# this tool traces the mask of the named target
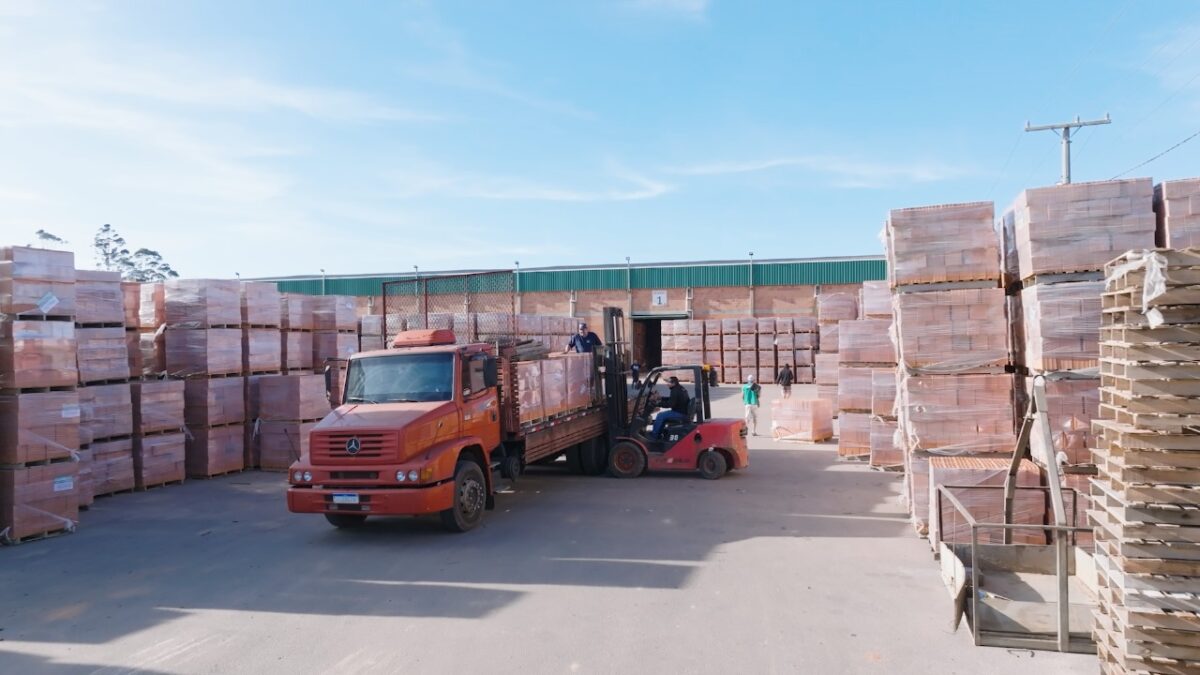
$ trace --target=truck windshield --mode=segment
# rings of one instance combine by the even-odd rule
[[[382,355],[352,360],[348,367],[346,398],[346,403],[363,403],[447,401],[452,399],[453,385],[453,355],[449,353]]]

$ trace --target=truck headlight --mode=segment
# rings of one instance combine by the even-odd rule
[[[418,471],[414,470],[408,471],[408,480],[414,482],[418,480],[419,476]]]
[[[301,471],[298,471],[294,472],[293,477],[294,482],[301,482],[303,479],[303,474]]]
[[[395,475],[396,480],[399,482],[404,482],[406,477],[405,470],[398,470]]]
[[[313,477],[312,476],[311,472],[307,471],[304,471],[302,476],[304,482],[311,482]]]

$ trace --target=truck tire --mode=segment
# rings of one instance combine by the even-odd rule
[[[520,457],[513,455],[503,458],[500,462],[500,472],[501,476],[515,483],[522,472],[523,468]]]
[[[357,528],[363,526],[366,520],[367,516],[364,515],[341,513],[336,514],[332,513],[323,514],[327,521],[336,528],[343,529]]]
[[[483,472],[475,462],[468,460],[460,460],[455,468],[453,506],[449,509],[440,512],[442,523],[449,530],[455,532],[466,532],[476,527],[482,519],[486,507],[487,497],[487,485]]]
[[[580,465],[583,474],[591,476],[601,475],[607,469],[607,448],[602,438],[594,438],[580,444],[578,449]]]
[[[632,442],[622,441],[613,446],[609,453],[608,464],[608,472],[613,476],[619,478],[633,478],[641,475],[646,470],[646,457],[641,448]]]
[[[725,458],[720,452],[713,450],[707,450],[699,454],[697,461],[697,468],[702,478],[710,480],[715,480],[720,478],[726,473],[727,467],[727,463]]]

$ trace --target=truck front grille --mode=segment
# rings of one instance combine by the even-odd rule
[[[314,461],[327,460],[337,460],[378,459],[398,456],[398,441],[395,433],[383,432],[326,432],[314,434],[310,441],[310,453]],[[351,451],[353,447],[351,441],[357,439],[357,452]]]

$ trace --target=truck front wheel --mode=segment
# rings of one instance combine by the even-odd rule
[[[455,532],[465,532],[477,527],[483,516],[487,499],[486,482],[482,471],[477,463],[467,460],[457,462],[455,473],[453,505],[450,509],[440,512],[442,523],[449,530]]]
[[[351,514],[343,514],[325,513],[325,517],[328,522],[335,527],[341,529],[361,527],[365,522],[367,517],[365,515]]]

